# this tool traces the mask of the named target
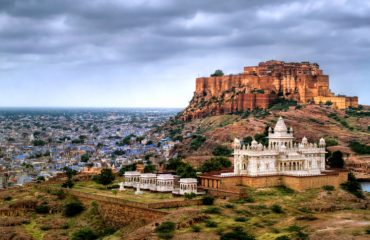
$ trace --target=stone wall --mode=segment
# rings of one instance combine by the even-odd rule
[[[120,228],[120,227],[128,225],[133,225],[142,226],[162,218],[168,214],[167,212],[152,209],[148,208],[148,205],[139,203],[131,202],[126,202],[116,198],[107,197],[84,193],[79,192],[74,190],[73,191],[69,190],[69,193],[77,198],[85,204],[83,205],[89,206],[93,201],[97,203],[99,212],[105,222],[114,227]]]
[[[315,187],[316,188],[320,188],[326,185],[330,185],[339,188],[341,184],[347,181],[348,179],[348,172],[346,171],[342,171],[335,174],[328,174],[317,176],[296,177],[294,176],[284,176],[282,180],[283,185],[287,186],[288,187],[297,191],[303,191],[303,190]]]
[[[314,102],[317,104],[324,104],[327,102],[331,102],[334,108],[339,109],[346,109],[350,107],[357,108],[358,106],[358,97],[354,97],[338,96],[325,97],[323,96],[318,96],[314,97]]]
[[[325,185],[331,185],[339,189],[341,183],[342,184],[348,180],[348,171],[342,171],[330,172],[326,172],[325,174],[317,176],[287,176],[283,175],[265,176],[252,177],[250,176],[216,176],[202,175],[200,178],[200,183],[203,188],[209,191],[210,194],[215,194],[216,196],[220,194],[225,194],[229,193],[229,196],[234,196],[240,192],[242,186],[248,186],[254,188],[259,188],[279,186],[283,185],[297,191],[301,191],[312,188],[320,188]]]

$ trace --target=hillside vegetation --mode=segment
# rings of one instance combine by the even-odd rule
[[[316,142],[323,136],[330,145],[336,145],[349,146],[351,142],[356,141],[364,145],[370,145],[370,112],[368,108],[360,110],[352,110],[348,111],[340,110],[335,110],[328,106],[311,105],[293,106],[279,104],[274,106],[268,110],[256,110],[235,115],[226,115],[212,116],[198,119],[188,122],[184,122],[177,119],[170,120],[163,128],[168,136],[182,141],[176,147],[174,152],[178,152],[183,156],[206,155],[210,155],[213,150],[216,146],[223,145],[230,147],[235,138],[243,139],[249,136],[255,138],[257,134],[263,134],[270,125],[273,128],[279,116],[283,117],[288,127],[293,127],[296,141],[300,141],[305,136],[312,142]],[[257,136],[261,141],[266,136]]]

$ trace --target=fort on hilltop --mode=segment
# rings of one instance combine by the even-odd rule
[[[329,89],[329,76],[324,74],[317,63],[304,62],[296,63],[290,63],[272,60],[259,63],[258,66],[250,66],[244,67],[244,72],[239,74],[233,75],[202,77],[196,79],[196,89],[193,99],[183,115],[184,121],[206,116],[240,112],[257,108],[266,109],[279,98],[293,100],[303,104],[310,103],[320,104],[321,103],[328,103],[332,104],[334,108],[343,109],[350,107],[358,107],[358,97],[337,96]]]

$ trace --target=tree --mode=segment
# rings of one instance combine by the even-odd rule
[[[119,171],[119,175],[123,176],[124,175],[126,171],[135,171],[136,169],[136,165],[135,163],[133,164],[121,167],[121,169]]]
[[[196,171],[190,164],[184,163],[182,163],[176,170],[176,174],[182,178],[197,178]]]
[[[86,152],[85,154],[81,155],[81,162],[88,162],[90,157],[89,156]]]
[[[243,143],[246,145],[250,145],[253,140],[254,139],[250,136],[248,136],[243,139]]]
[[[115,176],[112,171],[112,169],[106,168],[104,170],[103,168],[101,172],[96,178],[96,182],[105,186],[110,184],[115,180]]]
[[[45,182],[45,177],[43,176],[38,176],[36,180],[37,182],[38,183]]]
[[[255,140],[263,145],[265,145],[265,147],[268,143],[268,139],[266,137],[268,136],[265,134],[258,134],[258,132],[255,136]]]
[[[68,203],[64,206],[64,215],[68,217],[72,217],[77,215],[81,213],[84,209],[84,207],[81,202],[78,201],[78,200],[74,200]]]
[[[368,145],[363,144],[356,141],[352,141],[349,145],[349,146],[351,149],[353,151],[359,154],[370,154],[370,146]]]
[[[332,153],[332,154],[328,159],[328,165],[332,168],[343,168],[344,166],[344,164],[343,155],[341,151],[336,151]]]
[[[98,237],[91,229],[87,228],[83,228],[73,233],[72,238],[72,240],[94,240],[98,238]]]
[[[194,135],[193,135],[191,143],[190,141],[190,146],[191,150],[198,150],[198,149],[206,140],[206,138],[204,136],[200,135],[196,135],[198,134]]]
[[[222,70],[217,69],[217,71],[216,69],[214,73],[210,75],[211,77],[224,76],[224,74]]]
[[[227,147],[228,146],[219,145],[217,146],[216,146],[212,152],[213,155],[216,156],[231,156],[231,155],[233,151],[233,150]]]
[[[224,168],[229,168],[231,165],[231,163],[229,159],[225,157],[214,157],[212,158],[207,160],[200,166],[199,170],[202,172],[207,172],[216,171],[220,170]]]
[[[345,190],[359,198],[365,198],[365,197],[362,191],[361,185],[355,176],[352,172],[349,172],[348,177],[348,181],[345,183],[341,184],[341,187]]]
[[[145,166],[144,169],[144,173],[153,173],[156,169],[154,165],[150,164],[149,164]]]
[[[185,163],[183,163],[181,158],[171,158],[166,165],[166,169],[169,170],[175,170],[181,165]]]
[[[72,169],[68,167],[64,167],[63,169],[67,177],[67,181],[62,184],[62,187],[65,188],[72,188],[74,186],[73,177],[74,176],[77,174],[77,171]]]

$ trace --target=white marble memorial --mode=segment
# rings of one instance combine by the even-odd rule
[[[152,173],[145,173],[140,175],[140,185],[142,189],[155,191],[156,189],[156,187],[157,175]]]
[[[124,175],[125,181],[124,186],[129,187],[136,187],[137,185],[140,181],[140,172],[134,171],[126,171]]]
[[[320,175],[325,169],[325,140],[321,138],[318,145],[315,143],[309,143],[305,136],[299,144],[293,142],[294,139],[292,127],[288,130],[282,117],[280,117],[274,129],[269,128],[268,140],[269,140],[267,147],[253,140],[251,145],[243,146],[238,138],[234,140],[234,173],[220,174],[223,176],[240,175],[255,176],[278,175],[305,176],[309,176]]]
[[[156,189],[156,191],[161,192],[172,192],[174,189],[174,176],[170,174],[161,174],[157,176]]]
[[[195,178],[181,178],[180,181],[180,185],[179,194],[182,195],[193,193],[197,194],[197,179]]]

